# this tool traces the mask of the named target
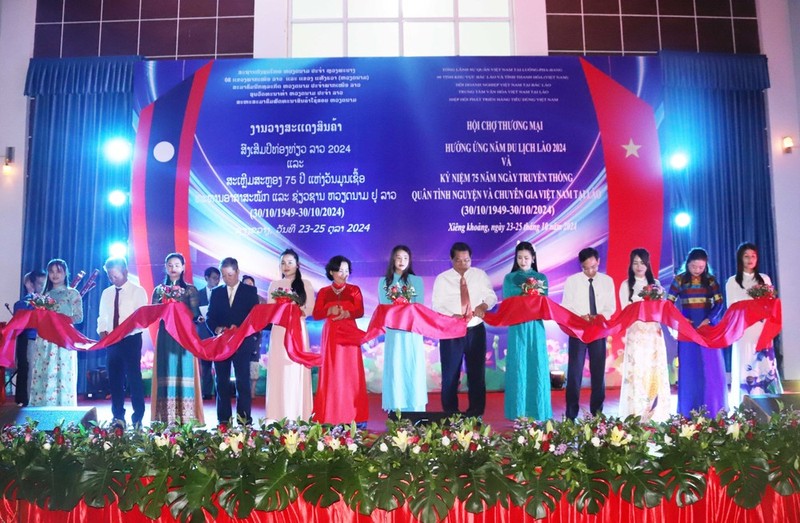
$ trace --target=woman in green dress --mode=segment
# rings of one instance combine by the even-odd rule
[[[526,417],[541,420],[552,418],[549,369],[545,329],[542,320],[535,320],[509,327],[508,332],[505,377],[505,417],[511,419]],[[538,272],[535,249],[530,242],[520,242],[516,247],[514,260],[511,271],[503,280],[503,299],[532,293],[547,295],[547,276]]]

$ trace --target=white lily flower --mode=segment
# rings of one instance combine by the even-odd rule
[[[741,426],[739,422],[734,422],[734,423],[728,426],[726,433],[727,435],[731,435],[734,440],[738,440],[740,436],[740,432]]]

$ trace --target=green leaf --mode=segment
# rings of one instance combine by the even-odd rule
[[[797,470],[791,460],[787,461],[783,461],[777,460],[773,465],[770,471],[769,478],[769,483],[772,488],[782,496],[788,496],[800,491],[800,471]]]
[[[343,481],[352,474],[351,467],[344,465],[342,459],[337,459],[330,461],[306,463],[300,468],[304,473],[298,474],[301,478],[297,487],[303,492],[303,499],[309,503],[325,508],[342,499],[341,495],[344,490]]]
[[[619,494],[622,499],[631,503],[638,508],[651,508],[660,504],[666,495],[666,481],[654,471],[650,471],[637,468],[628,471],[617,477],[612,480],[612,485]]]
[[[742,464],[742,468],[737,470],[733,465],[719,471],[721,485],[726,487],[726,491],[736,504],[745,508],[753,508],[760,504],[769,480],[769,465],[765,458],[748,459],[745,463],[735,463],[734,465]]]
[[[297,499],[297,491],[295,483],[298,474],[290,471],[288,457],[281,455],[272,461],[268,462],[264,468],[260,470],[258,478],[255,482],[255,506],[257,510],[270,511],[283,510],[291,503]]]
[[[240,476],[231,478],[220,478],[217,483],[217,487],[219,491],[219,502],[221,507],[225,510],[227,514],[233,517],[242,518],[248,517],[253,510],[255,505],[255,483],[253,477],[249,474],[244,473]]]
[[[707,486],[706,472],[698,472],[680,468],[675,468],[667,471],[664,477],[667,481],[666,488],[667,493],[674,502],[680,507],[690,505],[702,499],[705,494]]]
[[[173,478],[170,490],[167,494],[167,500],[173,517],[182,521],[206,521],[204,509],[216,519],[218,509],[213,501],[213,497],[216,492],[217,476],[216,472],[202,469],[194,469],[181,476]]]
[[[590,514],[596,514],[600,511],[611,492],[611,487],[606,472],[595,472],[584,476],[589,480],[584,483],[578,483],[569,490],[567,494],[567,501],[575,506],[576,510]]]
[[[408,501],[409,508],[413,515],[423,523],[433,523],[445,518],[454,505],[456,497],[453,491],[455,487],[453,480],[444,474],[436,476],[428,475],[415,479],[411,486],[411,497]]]
[[[144,487],[141,481],[142,476],[147,467],[143,461],[138,461],[133,464],[132,469],[124,485],[123,491],[118,500],[119,507],[123,511],[128,511],[138,504],[138,500],[141,498]]]
[[[480,513],[495,505],[500,497],[507,500],[509,493],[506,479],[498,463],[488,462],[474,469],[469,469],[463,474],[457,477],[455,483],[457,496],[464,504],[464,509],[471,513]]]
[[[373,490],[377,482],[377,478],[375,475],[368,477],[368,471],[355,468],[350,480],[343,482],[343,486],[342,497],[353,511],[363,515],[370,516],[376,507],[376,503],[373,494]]]
[[[377,508],[386,511],[391,511],[403,505],[408,495],[411,485],[411,474],[406,468],[396,468],[377,476],[371,492],[373,499]]]
[[[555,510],[557,505],[561,499],[566,484],[562,478],[554,478],[543,475],[536,475],[532,470],[525,473],[526,478],[525,487],[525,497],[527,503],[523,500],[526,512],[533,517],[537,519],[544,519]]]
[[[82,464],[64,448],[54,446],[48,454],[33,462],[25,469],[21,478],[24,490],[33,500],[37,505],[50,510],[72,510],[78,503],[82,496],[79,488],[79,482],[82,472]]]
[[[144,494],[138,501],[138,505],[143,514],[151,519],[155,519],[161,516],[163,508],[166,502],[166,496],[168,488],[168,469],[163,469],[157,471],[151,482],[143,486]]]
[[[106,467],[93,467],[89,468],[90,464],[98,464],[87,462],[86,467],[83,471],[80,481],[80,489],[83,493],[83,499],[88,506],[98,508],[117,501],[124,491],[127,475],[126,473],[119,470],[114,470],[110,463],[105,463]]]

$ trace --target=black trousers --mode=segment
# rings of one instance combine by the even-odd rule
[[[125,420],[125,410],[124,406],[126,381],[130,393],[133,412],[131,420],[134,425],[140,424],[143,418],[145,409],[143,384],[141,370],[142,333],[138,333],[124,338],[119,342],[107,348],[107,364],[112,405],[112,414],[115,419]]]
[[[15,350],[16,364],[15,393],[15,403],[27,406],[29,399],[28,388],[29,365],[27,352],[29,340],[27,335],[27,331],[23,331],[18,336],[16,340]]]
[[[485,370],[486,344],[486,332],[484,323],[468,328],[465,337],[440,341],[439,347],[442,375],[442,386],[441,397],[443,411],[447,413],[459,413],[457,393],[459,385],[462,359],[466,366],[469,405],[465,414],[469,416],[479,416],[484,414],[486,399]]]
[[[590,411],[593,415],[602,412],[605,395],[605,384],[604,380],[605,372],[606,346],[606,339],[604,338],[586,344],[576,338],[570,337],[568,344],[568,366],[566,396],[566,416],[571,419],[575,419],[578,415],[583,369],[587,351],[589,355],[591,383]]]
[[[202,397],[206,398],[214,395],[214,380],[212,372],[212,368],[213,362],[208,360],[199,359],[201,375],[200,374],[201,391]],[[206,323],[196,323],[196,329],[200,339],[206,339],[213,336],[205,324]]]
[[[232,365],[235,373],[235,384],[237,400],[236,407],[237,418],[245,420],[247,424],[252,423],[251,410],[252,399],[251,395],[250,372],[249,373],[251,355],[253,351],[257,349],[257,337],[253,335],[245,339],[234,355],[225,360],[213,362],[216,375],[217,401],[217,415],[219,424],[230,424],[232,415],[230,382],[231,368]]]

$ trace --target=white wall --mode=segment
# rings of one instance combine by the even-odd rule
[[[2,88],[3,94],[0,98],[0,155],[5,155],[6,147],[15,147],[15,162],[10,175],[0,174],[0,244],[3,250],[0,259],[0,303],[13,303],[19,298],[22,250],[22,234],[25,162],[26,156],[27,100],[23,93],[28,63],[33,49],[35,10],[36,1],[28,0],[1,0],[0,5],[0,70],[2,74]],[[0,321],[7,321],[10,317],[1,304]]]
[[[797,0],[758,0],[757,4],[762,53],[768,57],[771,88],[767,91],[769,132],[771,143],[771,164],[773,184],[774,210],[776,222],[779,292],[783,305],[783,319],[784,379],[800,381],[800,313],[800,279],[797,274],[796,264],[800,258],[800,235],[796,229],[800,219],[800,113],[798,109],[800,102],[800,73],[797,69],[800,58],[797,51],[800,47],[800,4]],[[781,145],[782,136],[791,136],[797,146],[791,154],[784,154]]]

